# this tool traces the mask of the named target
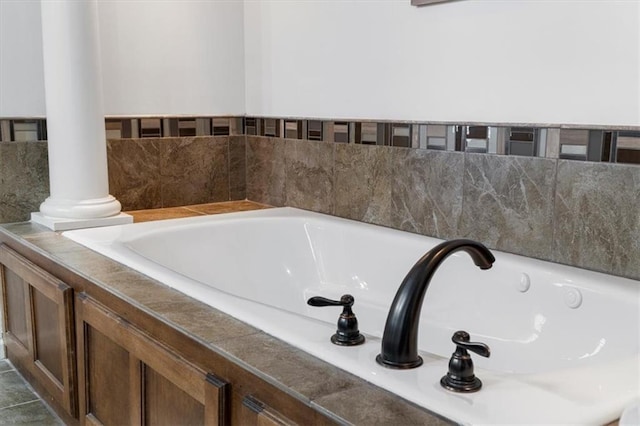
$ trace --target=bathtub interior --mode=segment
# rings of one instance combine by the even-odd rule
[[[314,308],[306,305],[307,298],[318,295],[337,299],[347,292],[355,297],[354,311],[358,317],[361,331],[370,336],[381,338],[389,306],[402,280],[413,264],[440,240],[338,219],[296,213],[256,220],[247,215],[216,221],[179,223],[120,239],[123,246],[141,256],[193,280],[220,291],[312,319],[335,324],[340,308]],[[637,297],[635,302],[617,291],[616,283],[603,282],[608,276],[497,252],[493,269],[484,272],[477,268],[466,253],[459,252],[447,259],[435,274],[424,300],[420,325],[419,348],[423,351],[445,357],[452,353],[451,335],[460,328],[468,331],[474,340],[488,344],[493,352],[490,358],[477,358],[476,365],[489,370],[524,374],[550,372],[558,369],[592,367],[638,354],[639,336]],[[576,309],[566,305],[567,292],[580,291],[582,302]],[[529,291],[521,291],[523,278],[530,282]],[[626,331],[622,333],[612,332],[612,328]]]

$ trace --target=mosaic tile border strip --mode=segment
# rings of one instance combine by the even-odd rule
[[[525,125],[458,124],[391,122],[308,120],[302,119],[245,117],[244,134],[291,139],[300,139],[342,143],[426,149],[431,150],[482,153],[601,162],[640,164],[640,129],[630,128],[616,129],[604,127],[600,128],[556,127]]]
[[[244,117],[128,117],[124,118],[105,118],[106,139],[152,138],[173,137],[242,135],[244,128]],[[34,141],[47,141],[46,119],[26,119],[0,119],[0,142],[15,141],[29,142]]]
[[[330,142],[426,149],[431,150],[468,152],[601,162],[640,164],[640,127],[626,127],[616,128],[608,126],[594,127],[536,125],[522,124],[517,125],[481,123],[425,123],[360,120],[329,120],[289,118],[246,117],[235,116],[231,117],[141,117],[105,118],[106,139],[247,135]],[[0,141],[30,141],[47,140],[46,119],[0,119]]]

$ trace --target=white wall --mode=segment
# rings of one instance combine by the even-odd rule
[[[159,1],[121,1],[99,0],[99,11],[105,111],[106,115],[239,115],[244,113],[244,77],[243,0]],[[40,2],[32,0],[17,1],[0,0],[0,117],[32,117],[45,115],[40,14]]]
[[[412,7],[409,0],[318,0],[268,1],[245,2],[246,109],[249,115],[397,119],[426,120],[640,125],[640,1],[588,0],[480,0],[459,1],[418,8]]]
[[[100,0],[100,18],[105,107],[107,115],[203,115],[246,114],[250,115],[470,121],[640,125],[640,0],[466,0],[419,8],[409,6],[410,0],[296,0],[120,1]],[[0,0],[0,117],[45,116],[39,1]]]
[[[45,115],[41,20],[40,15],[40,3],[36,1],[16,1],[0,0],[0,117],[41,117]]]
[[[151,114],[184,115],[240,115],[244,113],[244,79],[243,0],[177,1],[99,1],[99,8],[105,104],[105,115],[146,115]]]

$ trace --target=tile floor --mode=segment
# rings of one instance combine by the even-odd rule
[[[59,425],[65,425],[43,402],[39,397],[8,361],[4,359],[0,359],[0,425],[36,425],[40,426]]]

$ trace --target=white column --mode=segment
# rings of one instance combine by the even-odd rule
[[[50,195],[41,205],[39,213],[32,213],[32,221],[42,224],[54,230],[62,230],[132,222],[132,217],[120,213],[121,205],[113,196],[109,195],[107,168],[105,124],[104,119],[97,8],[97,0],[41,0],[44,67],[49,163]]]

